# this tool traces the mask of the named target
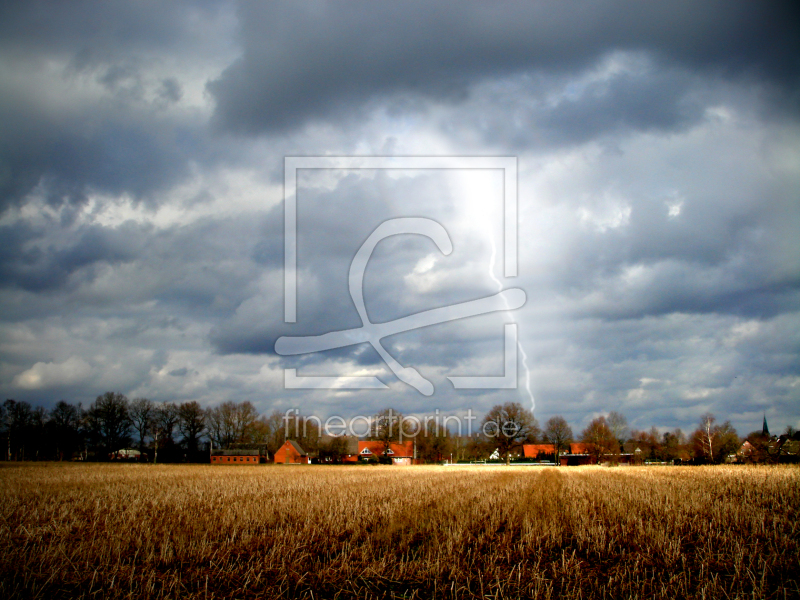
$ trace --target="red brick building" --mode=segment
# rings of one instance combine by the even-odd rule
[[[230,465],[250,465],[261,464],[267,462],[267,458],[265,454],[257,449],[253,450],[247,449],[236,449],[232,450],[216,450],[212,451],[211,460],[211,465],[219,465],[223,464]]]
[[[276,452],[274,456],[274,464],[310,464],[309,455],[295,440],[287,440]]]
[[[594,460],[591,456],[589,450],[589,444],[576,442],[574,442],[569,444],[569,452],[560,455],[560,462],[561,466],[569,466],[593,464]]]
[[[554,459],[555,453],[555,444],[523,444],[523,458],[534,460]]]
[[[390,460],[392,465],[413,465],[415,460],[414,451],[414,441],[409,441],[398,443],[390,443],[387,449],[382,441],[358,441],[359,456],[361,460],[367,460],[374,458],[379,460],[382,458]]]

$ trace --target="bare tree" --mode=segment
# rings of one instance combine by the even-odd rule
[[[625,416],[616,411],[611,411],[606,418],[606,422],[614,437],[617,441],[620,447],[624,446],[626,440],[629,434],[628,424]]]
[[[175,442],[173,436],[179,419],[178,408],[173,404],[167,402],[155,405],[152,418],[152,428],[154,440],[154,462],[157,462],[159,449],[162,449],[162,460],[166,459],[168,461],[175,459]]]
[[[196,460],[198,451],[200,438],[205,430],[205,412],[199,404],[195,401],[181,403],[178,408],[178,428],[182,437],[182,443],[186,449],[191,460]]]
[[[562,416],[554,416],[547,421],[544,432],[544,437],[546,441],[554,445],[555,449],[555,462],[559,465],[559,456],[562,450],[568,449],[570,443],[573,439],[573,433],[567,421]]]
[[[240,443],[252,442],[252,429],[254,424],[258,418],[258,412],[255,408],[248,400],[244,402],[237,404],[232,414],[236,441]]]
[[[615,455],[619,453],[619,447],[618,442],[607,422],[605,416],[600,416],[591,421],[587,427],[582,433],[581,440],[587,444],[589,453],[598,463],[602,457],[610,455]]]
[[[382,443],[383,447],[383,454],[387,453],[391,443],[399,441],[401,435],[401,431],[403,415],[390,407],[381,411],[374,416],[371,425],[371,430],[370,434],[373,439]]]
[[[153,421],[155,407],[152,401],[146,398],[136,398],[130,402],[129,411],[129,415],[134,429],[137,433],[139,440],[139,451],[143,453],[145,446],[145,438],[150,433]]]
[[[252,442],[254,424],[258,418],[258,414],[251,402],[237,403],[230,400],[206,411],[206,423],[208,430],[208,434],[215,446],[220,447],[229,447],[235,444],[248,443]]]
[[[482,432],[497,449],[501,456],[505,456],[506,465],[510,465],[510,457],[512,450],[521,446],[526,441],[534,441],[539,432],[538,424],[532,413],[517,402],[509,402],[502,405],[495,405],[485,416],[482,422]]]
[[[692,435],[692,445],[695,458],[709,462],[723,462],[728,455],[736,452],[740,446],[741,440],[729,421],[717,426],[714,415],[707,413],[702,416],[698,427]]]
[[[118,450],[130,443],[130,436],[131,424],[128,407],[128,400],[123,394],[112,392],[107,392],[101,396],[98,396],[93,404],[89,407],[86,417],[88,431],[96,446],[100,459],[105,459],[110,453]]]
[[[694,449],[696,458],[702,458],[710,462],[714,462],[714,444],[715,428],[714,426],[716,419],[714,415],[710,413],[706,413],[701,416],[699,426],[692,436]]]
[[[430,463],[438,463],[449,458],[453,451],[454,447],[454,440],[447,428],[439,426],[438,424],[430,421],[426,421],[422,429],[415,438],[417,452],[417,456],[425,462]]]
[[[174,435],[179,419],[179,412],[178,407],[171,403],[166,402],[161,404],[156,405],[153,414],[153,422],[159,433],[159,436],[163,443],[168,440],[174,441]]]
[[[3,428],[7,438],[7,460],[24,460],[28,437],[32,422],[32,409],[29,403],[25,401],[16,401],[12,399],[7,399],[3,405],[4,410],[3,415],[4,419]]]
[[[266,444],[268,451],[273,455],[283,444],[287,438],[288,425],[285,418],[285,414],[275,410],[268,416],[262,416],[256,423],[256,434],[258,443]]]
[[[47,425],[47,430],[53,446],[55,458],[61,461],[65,456],[69,459],[74,451],[78,448],[80,440],[81,412],[79,408],[61,400],[56,405],[51,412]]]

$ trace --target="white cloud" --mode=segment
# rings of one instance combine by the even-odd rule
[[[80,357],[72,356],[62,363],[48,362],[37,362],[29,369],[19,374],[13,379],[12,386],[28,390],[36,390],[75,385],[87,381],[92,372],[92,367]]]

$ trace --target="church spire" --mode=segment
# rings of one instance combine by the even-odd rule
[[[762,432],[762,436],[766,437],[770,437],[770,435],[766,418],[765,413],[764,414]]]

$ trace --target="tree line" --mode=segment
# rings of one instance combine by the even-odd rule
[[[49,411],[41,407],[33,407],[25,401],[6,400],[0,407],[0,444],[5,447],[0,452],[6,460],[110,460],[121,458],[120,449],[135,449],[140,453],[139,458],[159,462],[208,462],[210,447],[222,448],[251,446],[264,446],[272,453],[285,441],[285,433],[293,434],[293,430],[284,428],[281,412],[262,417],[250,402],[225,402],[215,407],[203,408],[195,401],[179,403],[156,402],[146,398],[129,399],[118,392],[105,392],[86,408],[61,400]]]
[[[324,462],[341,462],[348,449],[345,437],[325,435],[319,418],[275,412],[262,416],[250,402],[227,402],[205,409],[195,401],[179,403],[157,402],[144,398],[129,399],[118,392],[105,392],[86,408],[61,400],[50,410],[9,398],[0,407],[0,444],[5,445],[4,460],[111,460],[119,457],[121,449],[136,448],[141,460],[160,462],[207,462],[210,449],[261,447],[271,455],[288,439],[297,440],[304,449]],[[571,442],[581,442],[596,461],[613,460],[623,453],[635,454],[638,461],[717,463],[725,461],[742,447],[743,441],[729,422],[718,423],[712,414],[703,415],[696,429],[687,436],[679,429],[661,433],[654,427],[647,431],[630,430],[625,416],[616,411],[595,418],[576,436],[563,416],[551,416],[542,427],[531,412],[515,402],[495,406],[485,414],[476,432],[457,434],[437,420],[415,418],[413,429],[402,413],[388,408],[371,417],[365,438],[381,441],[387,450],[392,442],[414,439],[416,456],[423,462],[487,460],[496,452],[508,463],[517,455],[524,444],[553,444],[553,460],[558,461],[559,455],[568,452]],[[748,456],[752,460],[769,460],[769,442],[759,431],[754,431],[746,437],[755,451]]]
[[[617,411],[596,417],[576,436],[566,419],[559,415],[549,418],[542,427],[533,414],[518,403],[511,402],[493,407],[484,417],[478,429],[478,436],[456,436],[446,429],[442,431],[424,430],[425,436],[418,436],[418,456],[427,462],[437,462],[446,459],[461,461],[478,461],[490,459],[496,452],[500,460],[510,463],[513,457],[521,461],[521,447],[526,444],[552,444],[553,452],[547,458],[558,462],[560,455],[568,453],[573,442],[581,442],[583,451],[591,456],[594,462],[615,462],[624,454],[629,454],[633,463],[656,462],[703,464],[716,464],[733,460],[741,462],[777,462],[783,460],[796,460],[797,456],[781,455],[779,442],[789,438],[800,442],[800,434],[790,427],[779,437],[755,430],[742,439],[729,421],[719,423],[712,413],[702,415],[696,428],[688,436],[679,428],[664,432],[654,427],[649,430],[637,430],[629,427],[626,417]],[[377,424],[383,423],[383,430],[373,433],[379,439],[388,439],[386,423],[393,414],[396,423],[394,439],[400,439],[403,423],[402,415],[390,409],[378,414]],[[747,453],[740,453],[745,441],[749,442],[750,448]],[[404,431],[406,437],[413,435],[414,431]]]

